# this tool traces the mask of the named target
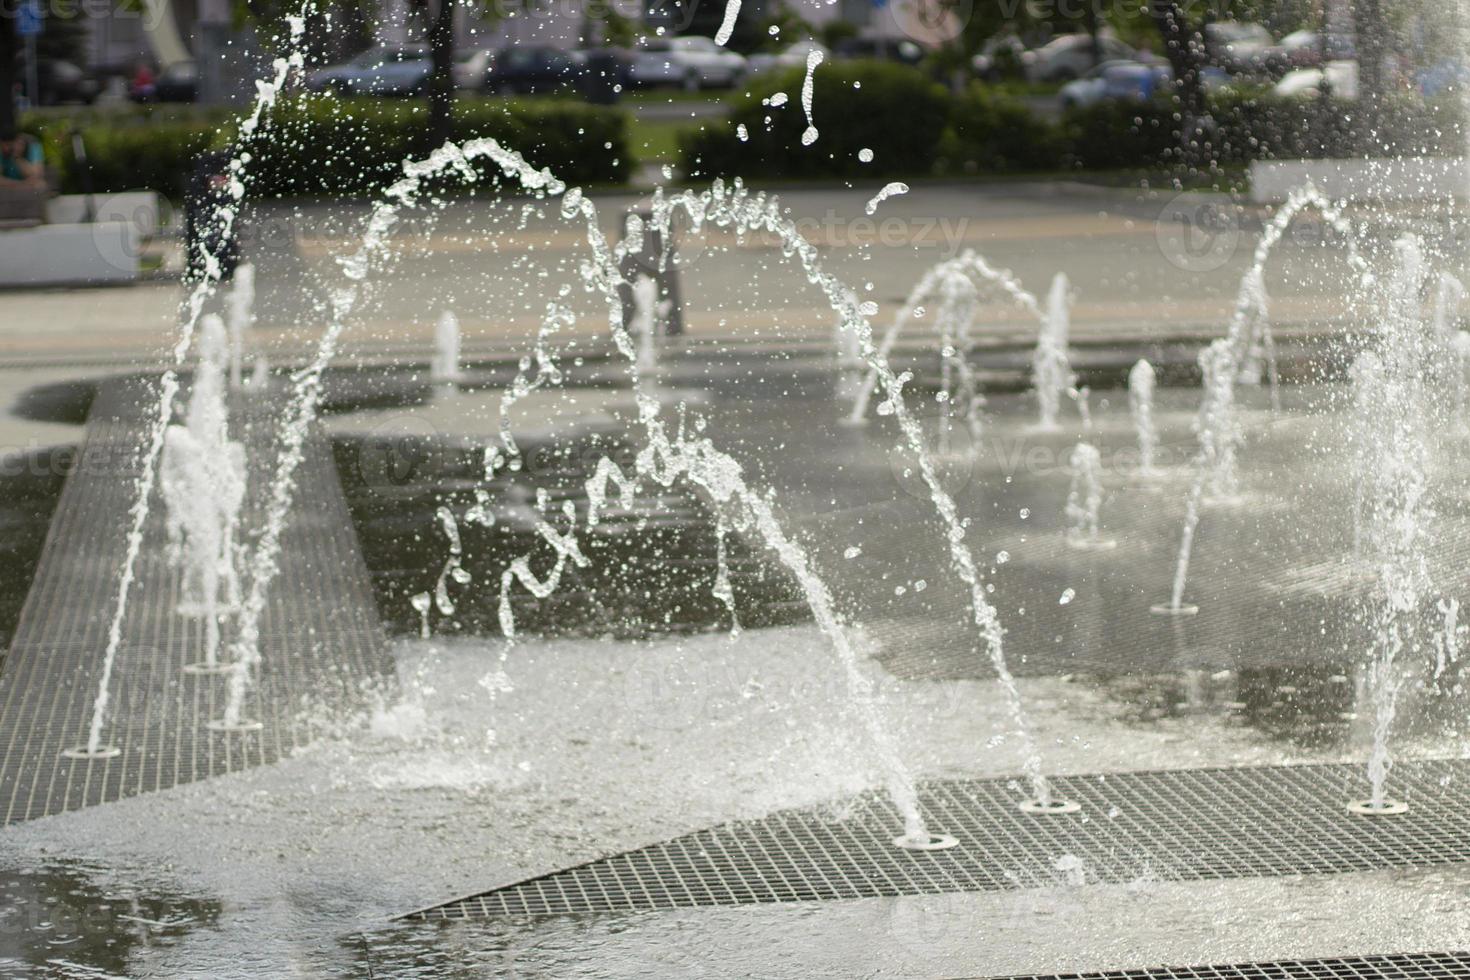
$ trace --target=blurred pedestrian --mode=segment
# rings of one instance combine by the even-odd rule
[[[47,186],[43,154],[40,142],[28,135],[10,129],[0,134],[0,181],[6,186],[18,186],[44,190]]]

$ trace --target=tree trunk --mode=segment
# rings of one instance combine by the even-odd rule
[[[1198,30],[1190,27],[1181,4],[1175,0],[1150,0],[1150,13],[1162,37],[1164,53],[1172,68],[1183,115],[1189,120],[1204,115],[1205,104],[1201,74],[1207,60],[1203,36]]]
[[[0,134],[8,134],[18,128],[18,115],[15,99],[17,52],[17,35],[15,29],[15,16],[11,12],[0,17]]]
[[[1385,56],[1389,49],[1388,28],[1383,9],[1382,0],[1353,0],[1352,11],[1356,35],[1359,71],[1359,105],[1366,107],[1371,114],[1378,108],[1385,93],[1387,80],[1384,71]]]
[[[1181,118],[1179,141],[1180,162],[1199,169],[1207,169],[1215,166],[1214,145],[1215,125],[1208,112],[1203,83],[1203,72],[1209,60],[1202,29],[1189,25],[1182,3],[1177,0],[1150,0],[1150,13],[1163,39],[1164,50],[1173,71]]]
[[[428,95],[430,115],[430,132],[436,146],[453,139],[453,115],[454,91],[453,68],[455,55],[454,0],[439,0],[429,27],[429,41],[432,65],[428,80]]]

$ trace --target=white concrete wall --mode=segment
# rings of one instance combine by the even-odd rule
[[[1290,192],[1310,182],[1332,199],[1378,201],[1470,198],[1470,168],[1463,158],[1410,158],[1406,159],[1257,161],[1250,168],[1252,199],[1258,203],[1277,203],[1285,200]]]
[[[157,234],[160,223],[159,197],[151,190],[94,195],[92,199],[94,210],[91,220],[98,221],[126,222],[133,225],[140,238],[151,238]],[[88,197],[84,195],[61,195],[50,200],[47,205],[47,222],[51,224],[81,223],[87,220]]]
[[[135,228],[129,221],[110,221],[91,224],[55,224],[0,232],[0,286],[88,285],[132,282],[138,278],[140,241]]]

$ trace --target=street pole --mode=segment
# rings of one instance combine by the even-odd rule
[[[25,44],[27,70],[26,75],[26,87],[29,104],[32,108],[38,106],[40,101],[39,82],[39,76],[37,60],[37,43],[35,34],[26,35]]]

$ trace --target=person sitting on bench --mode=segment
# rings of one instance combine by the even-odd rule
[[[0,134],[0,186],[21,186],[36,189],[45,189],[47,185],[43,154],[40,143],[31,137],[11,130]]]

